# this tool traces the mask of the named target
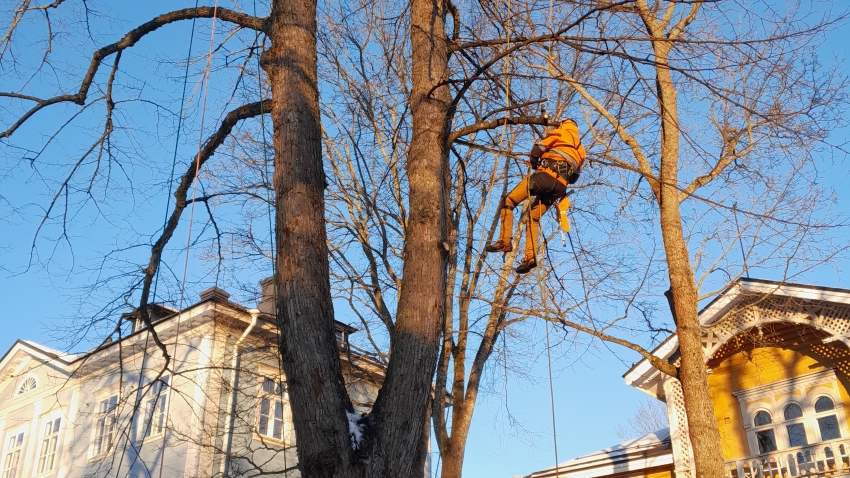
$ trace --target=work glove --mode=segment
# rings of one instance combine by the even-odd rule
[[[539,157],[531,156],[530,155],[530,160],[528,163],[530,167],[534,170],[538,169],[540,159]]]

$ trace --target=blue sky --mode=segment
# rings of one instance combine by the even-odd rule
[[[4,179],[0,196],[14,197],[17,204],[24,204],[21,214],[0,214],[0,301],[3,305],[0,321],[0,353],[5,352],[19,337],[62,349],[69,347],[68,337],[63,331],[80,309],[80,286],[96,278],[97,272],[89,267],[104,247],[117,247],[109,223],[88,212],[78,217],[79,224],[71,230],[74,247],[70,248],[60,241],[55,249],[48,242],[40,242],[37,250],[40,257],[54,256],[49,268],[35,266],[25,271],[38,221],[34,219],[48,198],[40,188],[41,180],[24,165],[14,168],[14,183]],[[525,379],[509,376],[506,385],[498,381],[499,370],[490,370],[494,380],[491,393],[482,393],[474,418],[464,468],[466,477],[510,477],[553,466],[555,462],[544,338],[541,324],[533,336],[526,358],[532,365]],[[559,459],[563,461],[620,442],[613,430],[635,412],[642,394],[625,386],[621,377],[638,356],[624,350],[595,343],[575,348],[563,348],[552,358]],[[844,157],[839,154],[833,158],[822,158],[822,181],[836,190],[839,196],[838,212],[850,216],[850,179]],[[155,49],[174,42],[177,50],[184,51],[189,25],[173,26],[146,45],[140,45],[137,56],[125,60],[136,66],[152,68],[158,59]],[[136,203],[138,220],[161,221],[165,202],[145,192],[147,171],[140,168],[131,172],[140,175],[139,187],[125,197],[109,199]],[[850,287],[845,275],[850,269],[847,259],[822,267],[805,275],[807,282],[836,287]],[[137,140],[150,152],[170,158],[173,139],[158,140],[155,132],[170,129],[170,124],[151,125]],[[38,123],[22,131],[16,142],[43,141],[43,133],[56,118],[46,114],[39,116]],[[824,56],[842,56],[850,37],[846,30],[826,43]],[[150,1],[139,5],[134,15],[145,18],[174,6],[174,2]],[[752,276],[768,279],[777,278],[769,271],[755,271]],[[121,237],[137,237],[151,231],[123,231]],[[842,143],[847,131],[835,132],[834,142]],[[186,229],[182,226],[174,236],[185,239]],[[340,309],[337,318],[348,323],[345,310]],[[174,261],[175,274],[181,273],[182,261]],[[848,243],[847,235],[834,237],[834,241]],[[0,90],[7,90],[8,82],[0,78]],[[178,84],[177,78],[170,78],[168,88]],[[3,155],[5,162],[14,155],[7,150]],[[844,63],[841,70],[850,75],[850,68]],[[190,149],[188,142],[183,147],[184,153]]]

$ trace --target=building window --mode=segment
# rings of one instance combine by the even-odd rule
[[[146,402],[145,415],[144,437],[156,436],[162,433],[166,426],[169,376],[164,376],[152,383],[148,392],[148,398]]]
[[[259,406],[258,433],[265,437],[277,440],[283,440],[285,435],[284,418],[283,385],[279,382],[269,377],[265,377],[262,382]]]
[[[734,395],[738,398],[742,414],[747,417],[745,427],[750,447],[751,456],[794,448],[810,446],[819,443],[839,439],[847,434],[845,417],[844,406],[838,399],[841,393],[835,373],[831,368],[735,392]]]
[[[840,438],[841,436],[839,428],[838,419],[835,413],[835,408],[833,400],[827,396],[821,396],[815,403],[814,407],[818,426],[821,436],[821,440],[824,441]]]
[[[94,426],[94,431],[93,448],[92,452],[93,456],[97,456],[107,452],[111,449],[115,442],[117,423],[117,413],[118,395],[113,395],[100,401],[98,405]]]
[[[793,447],[800,446],[804,446],[808,444],[805,427],[803,420],[803,411],[801,406],[794,401],[785,406],[784,413],[786,431],[789,441],[789,446]]]
[[[16,478],[18,473],[18,466],[20,462],[20,454],[21,456],[24,440],[24,432],[20,432],[10,436],[7,440],[6,449],[3,466],[2,478]]]
[[[56,419],[47,420],[42,429],[42,437],[39,456],[36,473],[41,474],[49,472],[53,470],[56,456],[61,418],[54,418]]]
[[[765,453],[777,450],[775,433],[772,427],[772,416],[766,411],[761,409],[755,416],[753,420],[753,425],[757,427],[755,433],[758,443],[759,453]]]
[[[18,396],[22,395],[32,390],[37,388],[37,381],[35,377],[31,376],[24,380],[24,381],[20,386],[17,391]]]

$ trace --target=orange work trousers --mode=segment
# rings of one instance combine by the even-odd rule
[[[542,216],[555,201],[561,199],[566,193],[566,186],[548,173],[540,170],[524,178],[503,200],[500,211],[500,240],[505,244],[512,243],[513,227],[513,209],[531,196],[535,196],[530,209],[530,219],[527,225],[525,247],[525,258],[531,258],[536,256],[538,238],[539,222]]]

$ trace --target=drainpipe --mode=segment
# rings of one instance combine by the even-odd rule
[[[226,418],[226,423],[225,427],[227,431],[225,445],[225,452],[221,467],[221,473],[223,478],[227,478],[229,476],[231,461],[230,456],[232,447],[234,427],[234,417],[236,405],[240,366],[241,362],[241,355],[252,350],[251,348],[240,350],[241,344],[252,331],[257,323],[260,312],[258,309],[248,309],[251,316],[251,322],[237,341],[234,346],[234,354],[231,362],[233,373],[233,378],[231,382],[232,393],[230,399],[229,412]]]

